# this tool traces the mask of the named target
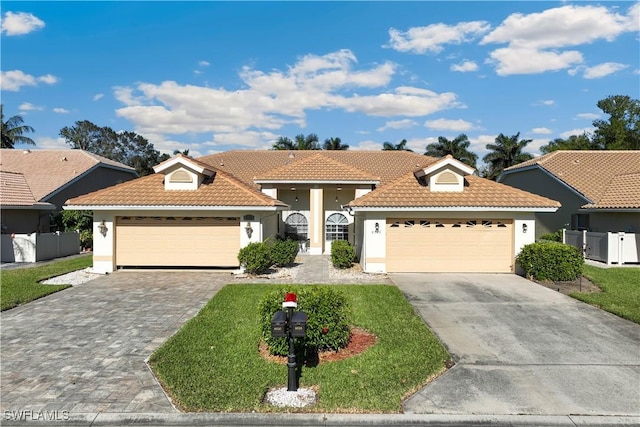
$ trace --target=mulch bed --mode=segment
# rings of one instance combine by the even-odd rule
[[[573,292],[592,293],[597,292],[601,292],[601,289],[590,281],[585,277],[583,276],[573,281],[549,282],[543,282],[534,280],[534,282],[546,287],[567,295]]]

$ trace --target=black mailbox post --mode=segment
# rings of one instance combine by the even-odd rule
[[[288,337],[289,343],[288,361],[287,365],[288,369],[288,384],[287,391],[297,391],[296,365],[297,367],[294,345],[294,338],[302,338],[306,336],[307,320],[307,314],[301,311],[293,312],[294,308],[297,308],[297,295],[293,293],[287,293],[284,300],[282,307],[288,311],[278,311],[273,315],[271,323],[271,329],[272,337],[276,338],[281,337]]]

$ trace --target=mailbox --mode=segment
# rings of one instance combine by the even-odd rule
[[[287,314],[283,311],[277,311],[273,316],[271,322],[271,331],[272,337],[276,338],[281,337],[287,337]]]
[[[301,337],[305,337],[306,333],[307,323],[307,314],[301,311],[298,311],[293,313],[291,321],[291,336],[297,338]]]

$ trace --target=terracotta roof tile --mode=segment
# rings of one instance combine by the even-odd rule
[[[609,186],[612,179],[618,175],[634,173],[640,173],[640,151],[628,150],[611,150],[605,151],[583,150],[568,150],[564,151],[556,151],[533,159],[505,169],[505,173],[513,172],[526,167],[539,166],[594,202],[600,199]]]
[[[353,166],[334,159],[321,152],[315,152],[317,153],[297,160],[293,158],[291,162],[263,174],[254,178],[255,181],[341,181],[346,183],[356,181],[380,182],[380,178],[371,174],[362,171]]]
[[[420,184],[412,172],[405,175],[393,183],[377,189],[349,203],[353,207],[388,207],[392,208],[405,207],[456,207],[517,208],[548,208],[561,207],[559,202],[486,179],[471,175],[465,177],[466,182],[463,192],[432,192],[428,186]]]
[[[263,193],[247,186],[231,176],[223,172],[218,172],[211,178],[207,180],[196,190],[164,190],[164,174],[153,174],[68,200],[66,205],[91,206],[172,206],[199,207],[242,206],[258,206],[265,207],[288,206]]]
[[[35,199],[40,201],[56,190],[100,164],[119,169],[129,171],[135,174],[135,169],[125,165],[82,150],[30,150],[0,149],[0,170],[22,173],[32,192]]]
[[[633,174],[627,174],[614,177],[596,202],[596,203],[584,205],[583,208],[600,209],[640,209],[640,172]]]
[[[44,209],[51,208],[55,207],[49,203],[38,202],[33,195],[23,174],[19,173],[0,171],[0,204],[3,208],[12,207],[35,207]]]

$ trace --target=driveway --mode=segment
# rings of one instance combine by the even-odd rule
[[[404,403],[405,413],[460,414],[600,415],[640,415],[640,326],[514,275],[504,274],[392,274],[391,278],[405,295],[420,315],[446,346],[457,364]]]
[[[193,317],[221,286],[231,281],[229,273],[201,272],[176,272],[156,271],[130,272],[124,271],[97,278],[81,286],[73,287],[0,314],[2,359],[0,406],[3,411],[68,411],[73,413],[122,412],[175,412],[173,408],[145,364],[145,359],[169,337],[175,333],[185,321]]]

